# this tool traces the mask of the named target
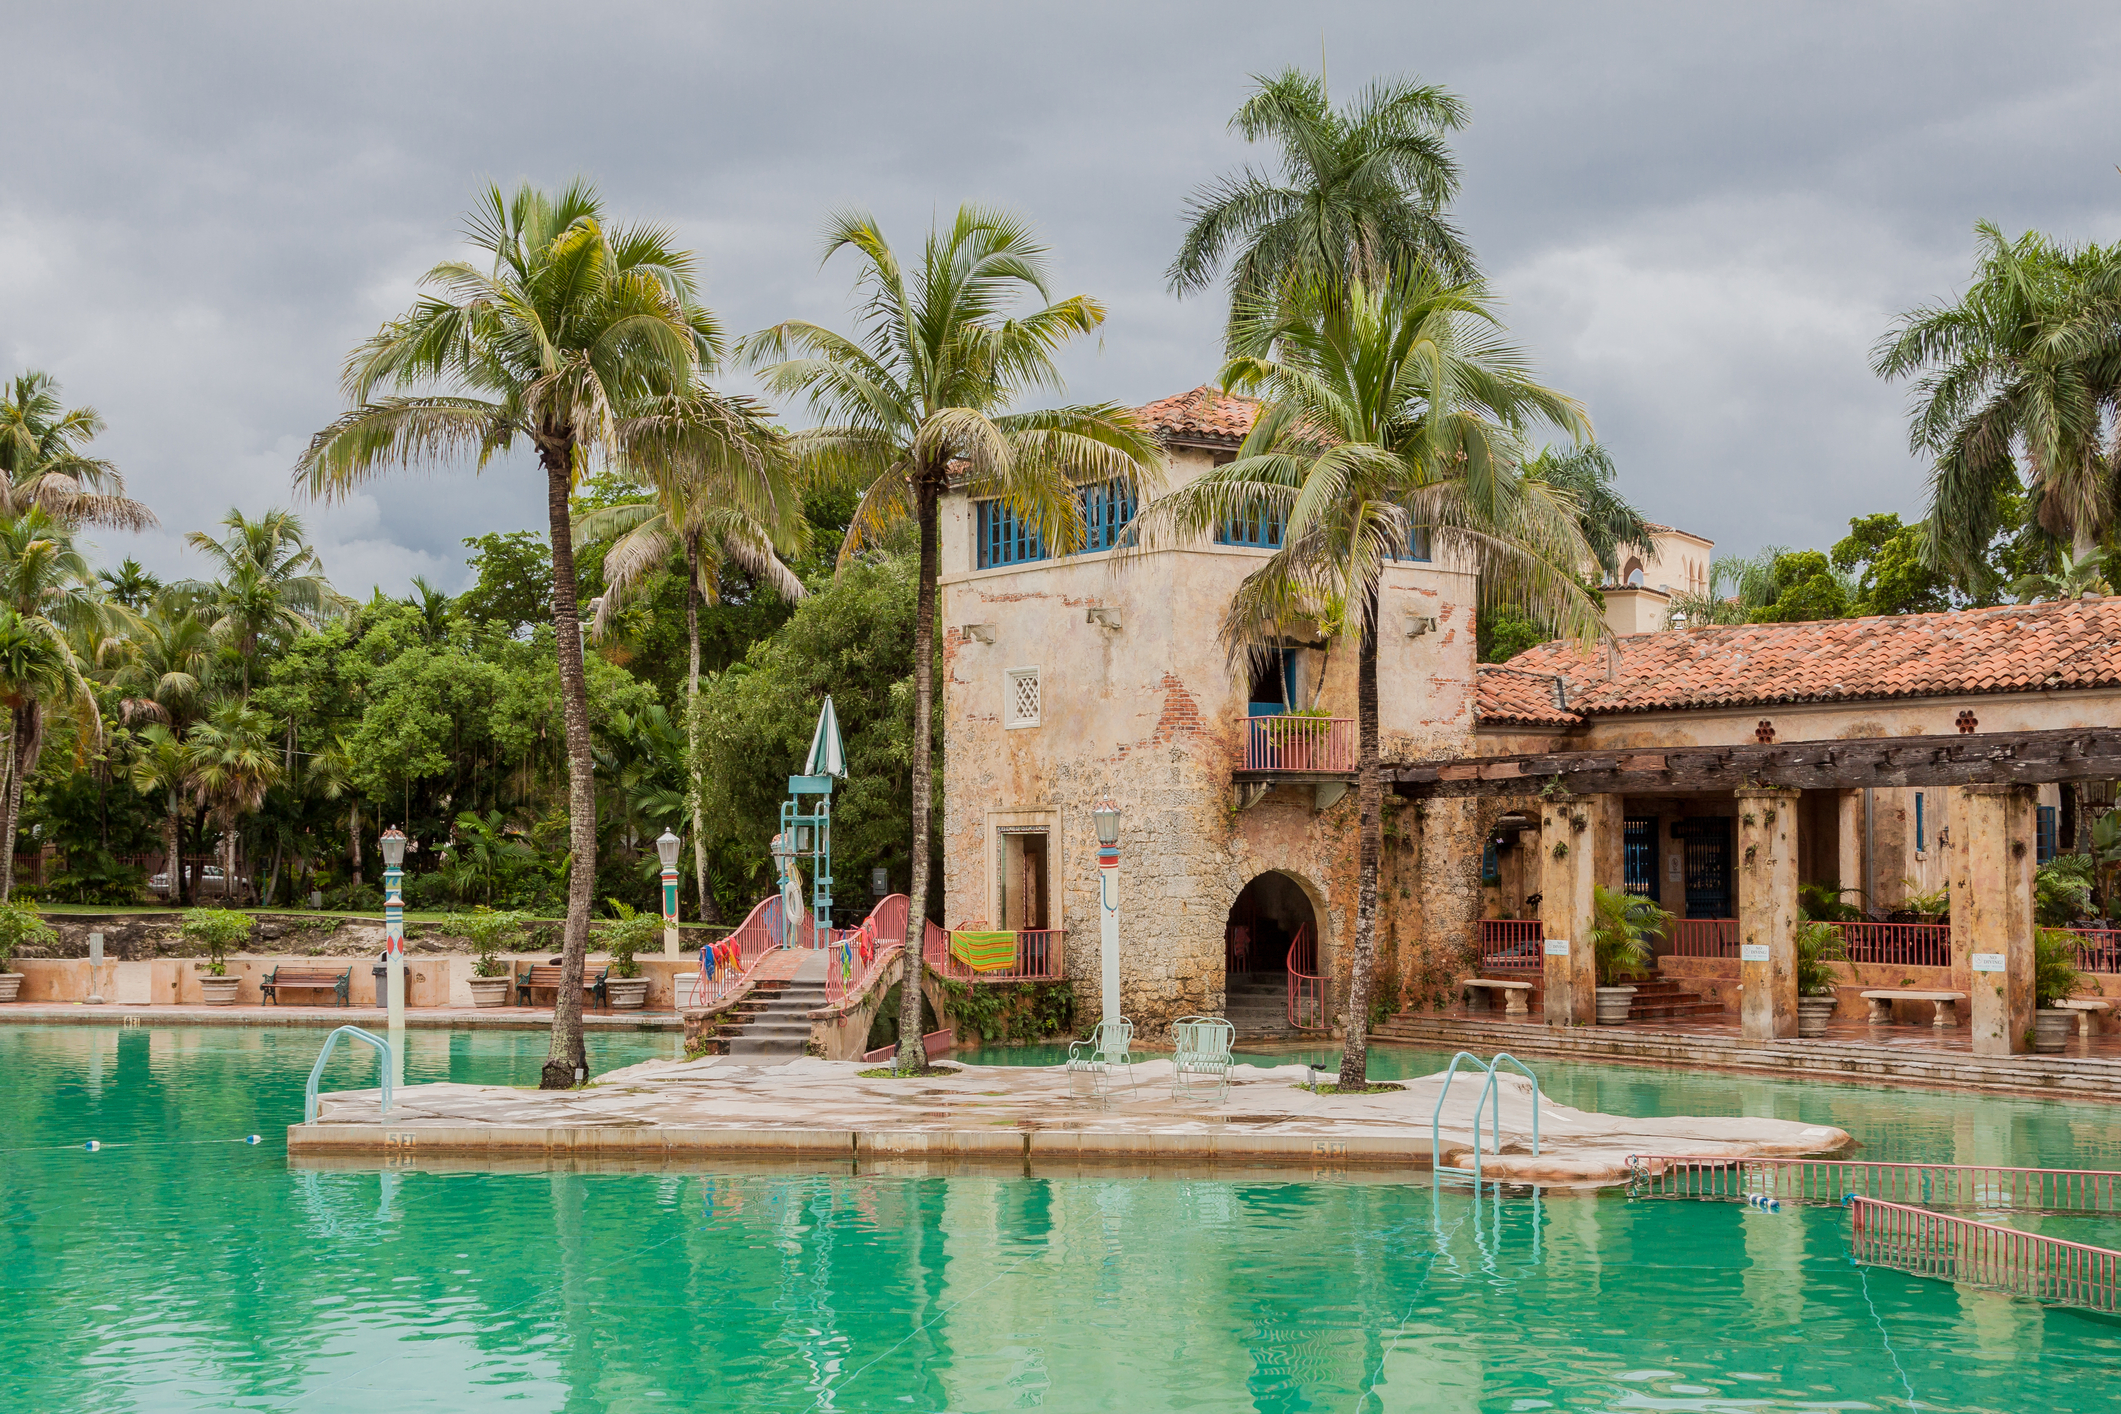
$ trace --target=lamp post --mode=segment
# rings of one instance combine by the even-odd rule
[[[401,1031],[405,1020],[404,931],[402,885],[402,863],[407,837],[394,825],[381,834],[379,845],[385,864],[384,878],[386,927],[385,952],[387,975],[387,1022],[393,1032]]]
[[[1118,873],[1119,852],[1117,843],[1121,813],[1117,804],[1108,797],[1096,803],[1091,812],[1100,844],[1098,855],[1100,894],[1102,1015],[1112,1034],[1121,1018],[1120,992],[1118,909],[1119,904]]]
[[[661,867],[664,926],[664,952],[667,957],[676,957],[679,951],[678,858],[681,840],[667,829],[656,841]]]

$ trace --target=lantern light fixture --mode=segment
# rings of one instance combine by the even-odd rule
[[[1121,814],[1120,808],[1109,796],[1096,803],[1091,812],[1100,844],[1108,848],[1117,844]]]
[[[394,826],[382,833],[379,841],[380,851],[386,866],[394,869],[401,867],[405,852],[407,837],[401,830]]]
[[[674,869],[677,864],[681,842],[675,834],[666,829],[656,841],[656,846],[662,867],[666,870]]]

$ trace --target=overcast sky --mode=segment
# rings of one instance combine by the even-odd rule
[[[1002,203],[1026,214],[1053,247],[1059,294],[1090,293],[1110,307],[1103,340],[1069,356],[1070,396],[1141,402],[1204,383],[1214,372],[1219,312],[1213,297],[1176,302],[1163,286],[1187,192],[1248,158],[1225,124],[1256,73],[1320,62],[1343,98],[1375,74],[1413,74],[1456,90],[1471,106],[1459,216],[1544,375],[1586,401],[1639,506],[1735,551],[1832,542],[1853,514],[1920,509],[1923,469],[1905,451],[1905,391],[1869,374],[1867,350],[1898,310],[1955,292],[1970,268],[1976,218],[2082,241],[2121,237],[2121,90],[2113,81],[2121,13],[2101,5],[1437,5],[719,5],[713,4],[99,5],[3,0],[6,74],[0,89],[0,369],[45,368],[110,421],[99,445],[163,519],[161,532],[100,540],[168,575],[193,570],[180,537],[226,511],[297,504],[343,591],[400,590],[419,572],[454,591],[467,581],[460,539],[489,529],[543,528],[542,479],[529,464],[384,482],[342,507],[309,506],[290,489],[290,466],[311,433],[341,410],[336,376],[346,351],[411,300],[419,272],[456,252],[462,215],[479,183],[591,177],[619,216],[666,221],[701,255],[706,299],[738,333],[796,314],[845,326],[852,262],[818,268],[817,230],[830,207],[868,206],[902,246],[962,200]]]

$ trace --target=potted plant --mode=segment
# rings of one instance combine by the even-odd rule
[[[0,903],[0,1003],[17,1000],[24,975],[14,970],[14,954],[24,944],[47,946],[56,941],[56,932],[44,922],[30,905],[20,902]]]
[[[644,1006],[648,980],[641,972],[635,956],[637,952],[659,944],[664,921],[659,915],[640,912],[617,899],[606,899],[616,916],[602,925],[600,939],[611,962],[606,984],[606,996],[612,1009],[638,1009]]]
[[[227,975],[226,957],[230,951],[248,941],[255,923],[248,915],[227,908],[195,908],[185,912],[180,935],[190,946],[206,951],[208,962],[199,970],[202,999],[206,1005],[232,1005],[236,1000],[241,978]]]
[[[2056,1005],[2084,988],[2088,981],[2076,966],[2078,939],[2066,930],[2039,927],[2035,932],[2033,985],[2035,1012],[2033,1048],[2040,1053],[2059,1053],[2065,1049],[2076,1022],[2076,1012]]]
[[[1800,923],[1795,935],[1795,979],[1798,993],[1797,1008],[1798,1036],[1803,1037],[1822,1037],[1837,1006],[1835,985],[1838,980],[1831,964],[1846,960],[1845,942],[1839,930],[1826,921],[1814,919]]]
[[[1669,929],[1674,916],[1648,898],[1594,885],[1594,915],[1592,933],[1597,982],[1596,989],[1597,1024],[1622,1024],[1628,1019],[1635,988],[1622,980],[1648,966],[1654,957],[1649,936]]]
[[[498,1007],[506,1004],[514,981],[512,970],[500,954],[512,947],[521,946],[529,916],[515,911],[499,912],[481,906],[469,915],[452,918],[449,930],[460,933],[470,941],[475,955],[473,974],[468,983],[475,1007]]]

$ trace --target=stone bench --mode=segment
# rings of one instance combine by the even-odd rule
[[[2112,1004],[2108,1000],[2096,998],[2075,999],[2071,998],[2057,1001],[2054,1005],[2060,1009],[2072,1010],[2078,1013],[2078,1033],[2080,1037],[2088,1038],[2093,1034],[2095,1015],[2110,1011]]]
[[[1883,1024],[1891,1022],[1891,1003],[1896,1000],[1927,1001],[1934,1003],[1933,1027],[1949,1027],[1957,1025],[1956,1004],[1966,999],[1966,994],[1946,991],[1881,989],[1862,991],[1859,995],[1870,1004],[1869,1023]]]
[[[1468,979],[1460,984],[1461,994],[1469,1010],[1492,1011],[1491,990],[1499,990],[1504,993],[1507,1016],[1523,1017],[1529,1014],[1529,1000],[1533,987],[1533,983],[1516,980],[1485,979]]]

